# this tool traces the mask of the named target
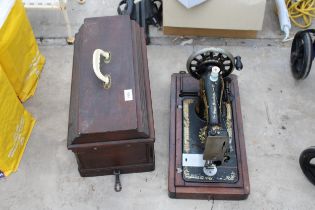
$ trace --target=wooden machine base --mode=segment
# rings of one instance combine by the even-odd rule
[[[169,197],[173,198],[194,199],[209,199],[240,200],[245,199],[249,196],[250,189],[248,171],[246,154],[243,130],[242,116],[241,112],[239,91],[238,87],[237,76],[233,75],[228,76],[232,79],[231,86],[231,91],[234,97],[232,104],[234,136],[236,147],[238,174],[239,178],[237,182],[232,184],[222,183],[207,183],[187,182],[183,179],[182,170],[182,158],[183,138],[182,103],[183,97],[180,97],[180,91],[189,92],[198,92],[199,88],[199,81],[193,78],[188,74],[182,73],[172,74],[171,93],[171,118],[170,125],[169,160],[169,170],[168,185]]]

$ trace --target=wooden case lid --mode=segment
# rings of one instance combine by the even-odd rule
[[[77,34],[74,49],[73,67],[69,119],[68,145],[109,141],[148,138],[154,140],[152,132],[153,122],[147,114],[152,114],[150,89],[148,81],[148,73],[147,61],[146,50],[144,50],[145,43],[143,32],[138,25],[127,16],[114,16],[110,17],[102,17],[85,19],[84,23]],[[110,89],[104,89],[102,81],[97,78],[93,70],[93,64],[92,60],[95,49],[102,49],[111,53],[111,59],[110,63],[106,64],[102,61],[100,69],[103,74],[110,74],[111,78],[111,85]]]

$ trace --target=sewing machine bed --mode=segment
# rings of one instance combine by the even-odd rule
[[[202,167],[182,167],[182,159],[183,153],[193,153],[191,154],[201,153],[198,143],[198,132],[195,128],[200,126],[191,126],[184,121],[189,117],[190,122],[194,122],[195,125],[199,123],[201,128],[204,122],[197,119],[192,110],[197,97],[191,96],[184,96],[180,95],[181,92],[190,93],[193,95],[199,91],[199,81],[195,79],[188,74],[177,73],[172,75],[171,92],[171,114],[169,152],[169,172],[168,183],[169,197],[174,198],[201,199],[218,199],[239,200],[247,198],[250,190],[248,171],[245,147],[239,92],[238,87],[237,76],[233,75],[229,76],[231,80],[231,91],[234,97],[232,104],[232,114],[234,131],[231,145],[232,152],[229,152],[230,160],[218,167],[218,171],[216,175],[212,177],[206,176],[202,171]]]
[[[189,96],[187,97],[183,97],[182,101],[183,113],[183,154],[193,155],[198,154],[197,158],[198,156],[202,160],[203,153],[204,147],[200,140],[200,137],[205,139],[206,122],[199,118],[195,110],[199,97],[197,96],[195,97]],[[238,180],[238,172],[235,140],[234,135],[231,135],[229,153],[228,158],[219,166],[217,166],[217,173],[213,176],[209,176],[203,171],[203,167],[204,163],[199,167],[183,166],[183,179],[187,182],[215,183],[236,183]],[[196,162],[196,160],[187,160],[187,155],[184,161]]]

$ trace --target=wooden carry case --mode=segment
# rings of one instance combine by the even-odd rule
[[[119,173],[125,173],[142,172],[154,170],[155,165],[154,156],[154,144],[155,138],[148,66],[144,31],[133,21],[127,16],[112,16],[86,19],[76,35],[74,50],[72,80],[69,116],[68,139],[68,149],[73,151],[76,157],[79,171],[81,176],[90,176],[107,175]],[[109,63],[100,62],[100,71],[104,74],[109,74],[111,78],[111,85],[110,89],[105,89],[102,81],[98,79],[93,68],[93,54],[96,49],[110,51],[111,59]]]

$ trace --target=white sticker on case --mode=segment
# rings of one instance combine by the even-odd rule
[[[128,90],[124,90],[124,95],[125,101],[132,101],[133,100],[133,96],[132,89],[126,89]]]

